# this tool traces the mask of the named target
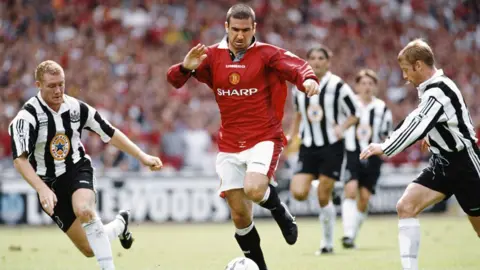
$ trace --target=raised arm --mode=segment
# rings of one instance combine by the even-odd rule
[[[213,87],[212,78],[208,59],[209,51],[204,45],[198,44],[189,51],[185,57],[183,62],[174,65],[170,67],[167,73],[167,80],[170,84],[176,88],[181,88],[188,80],[193,75],[197,80],[206,84],[211,88]]]

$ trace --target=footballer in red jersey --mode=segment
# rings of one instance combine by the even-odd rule
[[[273,184],[273,175],[280,155],[286,140],[282,128],[283,111],[287,93],[286,81],[293,83],[300,91],[304,91],[309,96],[318,94],[318,80],[308,63],[286,50],[255,40],[255,12],[246,4],[236,4],[228,10],[225,25],[227,37],[219,43],[208,47],[199,44],[190,50],[185,57],[183,62],[172,66],[168,71],[167,78],[170,84],[177,88],[182,87],[190,77],[194,77],[199,81],[208,85],[213,91],[220,110],[221,124],[219,135],[219,152],[216,162],[216,170],[221,180],[220,192],[228,203],[236,230],[235,238],[246,256],[256,262],[260,269],[267,270],[260,244],[260,238],[252,220],[252,202],[270,210],[288,244],[293,245],[299,236],[295,219],[290,213],[285,204],[281,202]]]

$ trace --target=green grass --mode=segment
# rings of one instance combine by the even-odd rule
[[[319,245],[320,231],[317,219],[298,218],[300,233],[299,240],[295,246],[288,246],[284,241],[277,226],[272,220],[258,221],[257,227],[262,238],[262,245],[268,265],[273,270],[297,270],[329,269],[342,270],[401,269],[398,253],[397,240],[397,220],[392,216],[386,217],[379,216],[369,218],[364,225],[358,240],[356,250],[345,250],[341,248],[339,240],[342,236],[340,220],[337,219],[335,255],[319,257],[312,255]],[[130,251],[124,251],[117,240],[113,245],[114,254],[117,270],[127,269],[144,270],[148,269],[177,270],[212,270],[216,269],[223,270],[228,261],[242,255],[233,237],[233,226],[229,223],[223,224],[144,224],[131,226],[136,239]],[[97,269],[95,258],[84,258],[63,233],[55,227],[0,227],[0,270],[18,270]],[[480,269],[480,254],[479,241],[466,218],[439,216],[424,216],[421,220],[422,238],[420,254],[420,269],[432,270]]]

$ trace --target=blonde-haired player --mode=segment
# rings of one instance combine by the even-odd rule
[[[105,143],[109,143],[133,156],[146,166],[153,170],[159,170],[162,166],[160,159],[146,154],[120,131],[105,120],[94,108],[79,100],[65,94],[65,77],[63,68],[56,62],[48,60],[39,64],[35,72],[36,86],[39,90],[38,94],[27,101],[8,127],[11,138],[14,166],[28,183],[37,191],[39,200],[43,209],[66,234],[78,249],[87,257],[95,256],[101,268],[106,270],[115,269],[110,242],[118,237],[123,247],[129,250],[133,241],[132,233],[128,229],[130,215],[129,211],[121,210],[114,221],[104,225],[95,210],[96,199],[94,170],[80,138],[83,129],[97,133]]]
[[[399,241],[402,269],[418,270],[418,253],[420,241],[420,225],[418,216],[425,208],[455,195],[460,205],[467,215],[476,233],[480,238],[480,152],[477,145],[477,140],[470,115],[461,92],[454,82],[445,75],[442,70],[436,68],[433,51],[425,41],[417,39],[411,42],[401,50],[398,56],[398,62],[402,70],[404,79],[411,83],[417,88],[420,102],[417,108],[409,114],[403,123],[383,144],[372,143],[361,154],[361,159],[366,159],[373,155],[382,155],[393,156],[419,140],[425,138],[432,156],[429,165],[407,188],[397,204],[397,209],[399,220]]]

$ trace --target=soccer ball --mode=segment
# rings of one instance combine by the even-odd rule
[[[252,260],[248,258],[244,257],[238,257],[229,262],[225,269],[226,270],[259,270],[259,268],[256,263]]]

